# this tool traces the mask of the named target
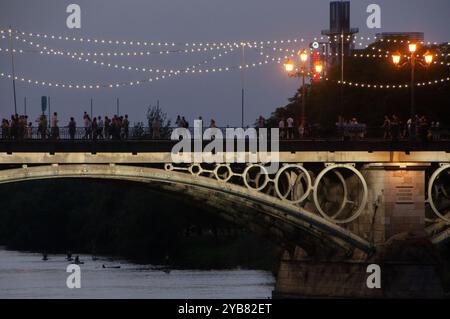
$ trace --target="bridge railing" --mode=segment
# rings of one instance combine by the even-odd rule
[[[36,127],[29,127],[14,130],[2,128],[0,131],[0,140],[47,140],[51,139],[56,140],[113,140],[170,140],[172,132],[177,127],[164,127],[159,129],[155,129],[150,127],[133,126],[126,129],[124,128],[112,130],[99,129],[95,130],[77,127],[73,130],[68,127],[59,127],[58,129],[46,128],[43,130]],[[335,129],[324,129],[318,126],[313,126],[308,130],[304,136],[300,136],[298,128],[289,131],[288,129],[280,130],[280,140],[292,139],[299,140],[323,140],[327,141],[350,140],[392,140],[392,135],[384,136],[386,131],[381,127],[370,127],[363,124],[349,125],[336,125]],[[423,137],[424,133],[429,140],[450,140],[450,128],[427,128],[425,132],[418,130],[417,135]],[[408,140],[408,133],[405,129],[401,129],[398,133],[398,140]],[[234,127],[217,127],[222,131],[224,138],[227,129]],[[189,128],[190,135],[194,137],[194,128]],[[204,127],[203,132],[208,129]]]

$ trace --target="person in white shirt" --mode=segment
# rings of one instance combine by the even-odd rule
[[[294,119],[291,117],[290,117],[286,120],[288,129],[287,135],[287,139],[293,139],[294,137]]]
[[[103,134],[104,126],[104,122],[101,116],[98,116],[97,127],[97,133],[98,137],[102,139],[104,138]]]

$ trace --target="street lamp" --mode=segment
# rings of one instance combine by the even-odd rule
[[[410,85],[411,99],[410,103],[411,103],[411,117],[410,140],[414,142],[416,135],[416,129],[417,125],[416,121],[415,102],[415,75],[416,63],[424,67],[429,67],[433,61],[433,55],[428,51],[424,54],[422,58],[416,58],[416,52],[419,46],[415,43],[409,43],[408,48],[410,54],[410,58],[403,63],[401,63],[402,58],[400,53],[394,53],[392,56],[392,61],[394,65],[400,68],[407,65],[411,65],[411,80]]]
[[[284,64],[285,69],[287,73],[293,72],[295,68],[295,64],[290,60],[286,60]]]
[[[323,66],[321,62],[317,62],[314,67],[315,67],[315,73],[319,75],[321,74],[323,70]]]
[[[299,55],[301,63],[302,86],[302,102],[301,115],[301,119],[304,123],[305,120],[306,108],[306,92],[305,81],[306,63],[308,60],[308,53],[304,50],[300,52],[299,51]]]
[[[427,66],[431,65],[431,64],[433,61],[433,55],[429,53],[431,52],[427,51],[424,56],[424,60]]]
[[[396,53],[392,55],[393,62],[396,66],[397,65],[399,64],[401,60],[401,56],[400,53]]]
[[[299,51],[299,56],[302,63],[306,63],[308,59],[308,54],[306,50],[302,50],[304,51]]]
[[[309,59],[309,53],[305,50],[298,51],[298,55],[300,62],[300,67],[298,71],[296,71],[296,66],[294,62],[290,60],[286,60],[284,64],[285,71],[287,72],[290,77],[300,77],[302,82],[302,99],[301,116],[301,120],[305,122],[306,114],[306,92],[305,77],[309,75],[307,71],[307,63]],[[314,67],[314,72],[318,74],[322,73],[323,67],[319,61]]]

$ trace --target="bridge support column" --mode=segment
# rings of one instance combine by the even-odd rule
[[[425,171],[421,168],[408,169],[385,167],[379,165],[362,170],[369,188],[368,201],[365,211],[354,222],[343,226],[374,244],[375,251],[372,255],[355,250],[351,256],[346,256],[341,251],[331,255],[320,254],[321,248],[317,248],[318,254],[309,255],[298,246],[294,251],[284,253],[279,269],[274,297],[299,298],[400,298],[416,297],[427,298],[444,296],[443,284],[439,274],[440,259],[436,248],[429,240],[425,233]],[[373,272],[368,271],[368,266],[374,264],[381,267],[381,288],[369,288],[366,281]]]

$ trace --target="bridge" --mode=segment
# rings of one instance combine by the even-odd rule
[[[392,253],[392,247],[400,246],[406,251],[412,247],[425,253],[448,241],[450,234],[450,141],[421,144],[357,141],[281,141],[279,156],[280,166],[274,174],[264,174],[265,163],[218,163],[194,162],[190,164],[173,164],[170,151],[175,142],[169,141],[0,141],[0,183],[22,182],[31,180],[61,178],[87,178],[123,180],[146,183],[151,187],[210,206],[210,210],[253,231],[268,234],[285,249],[278,273],[275,296],[299,297],[310,296],[367,297],[400,296],[442,296],[442,287],[436,271],[436,261],[431,258],[405,260]],[[395,279],[387,274],[386,288],[373,290],[366,287],[366,266],[373,263],[382,265],[388,274],[397,274]],[[404,286],[408,282],[421,276],[426,279],[413,288]],[[246,151],[245,155],[248,159],[251,154]]]

